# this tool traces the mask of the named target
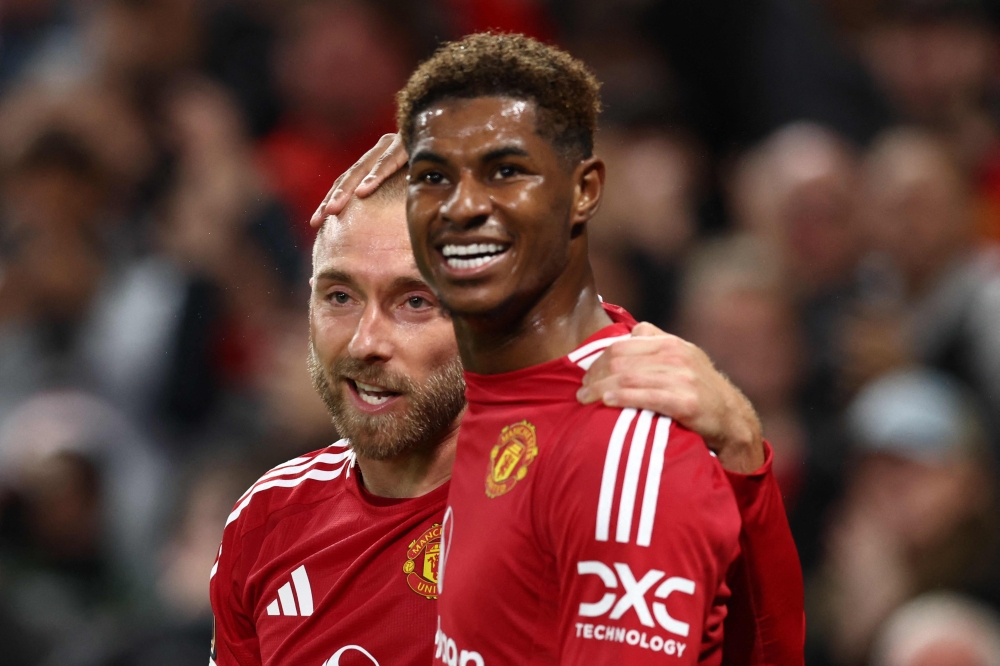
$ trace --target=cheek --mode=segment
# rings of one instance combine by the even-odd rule
[[[317,355],[326,365],[332,360],[347,354],[347,349],[357,323],[353,318],[318,315],[314,314],[311,320],[311,329],[313,344]]]

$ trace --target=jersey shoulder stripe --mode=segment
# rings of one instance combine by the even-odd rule
[[[356,457],[346,441],[342,439],[332,445],[278,465],[265,474],[246,491],[237,501],[224,526],[224,531],[242,515],[257,494],[275,488],[295,488],[307,480],[322,481],[331,481],[343,475],[347,478]],[[224,546],[220,546],[218,554],[210,573],[210,580],[217,573]]]
[[[621,335],[602,338],[586,344],[569,353],[567,357],[571,362],[575,363],[584,370],[588,370],[593,363],[601,356],[606,348],[615,342],[630,338],[630,335]]]
[[[226,521],[226,527],[237,519],[250,503],[254,496],[261,492],[274,488],[293,488],[307,480],[328,481],[338,478],[344,473],[348,476],[355,457],[346,440],[340,440],[330,446],[307,455],[299,457],[277,466],[265,474],[241,496]]]
[[[595,534],[596,541],[609,541],[614,508],[614,500],[619,481],[622,477],[621,492],[615,516],[615,541],[624,544],[632,543],[634,522],[637,506],[639,510],[638,528],[634,535],[636,545],[649,547],[655,522],[661,479],[672,420],[649,410],[622,409],[608,441],[598,498]],[[624,471],[621,465],[626,440],[630,440]],[[638,495],[640,480],[644,480],[641,504]],[[632,437],[627,436],[631,429]],[[647,446],[650,452],[646,456]]]

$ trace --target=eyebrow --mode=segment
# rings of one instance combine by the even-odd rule
[[[426,282],[417,278],[406,276],[401,276],[394,279],[391,285],[391,289],[394,291],[401,291],[409,289],[430,289]]]
[[[321,272],[314,277],[316,281],[324,280],[334,282],[340,282],[352,287],[356,286],[355,280],[353,279],[351,275],[343,271],[334,269],[329,269]]]
[[[446,164],[447,160],[441,156],[428,150],[420,150],[411,157],[411,164],[420,161],[426,161],[439,164]]]
[[[524,149],[517,146],[503,146],[489,151],[482,156],[481,161],[490,162],[509,157],[528,157],[531,155]],[[438,164],[447,164],[448,162],[444,157],[428,150],[419,150],[411,159],[411,163],[415,163],[421,161],[425,161]]]
[[[504,146],[492,150],[486,153],[482,159],[487,162],[502,159],[506,157],[528,157],[530,156],[528,152],[522,148],[517,146]]]
[[[321,272],[315,276],[316,281],[326,281],[342,283],[353,288],[358,288],[355,280],[347,273],[343,271],[334,269],[330,269]],[[389,290],[396,291],[402,291],[408,289],[430,289],[426,282],[421,279],[410,276],[400,276],[393,279]],[[418,270],[414,265],[414,271]]]

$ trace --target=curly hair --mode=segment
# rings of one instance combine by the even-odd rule
[[[500,34],[487,32],[470,35],[459,41],[444,44],[412,74],[404,88],[397,95],[397,124],[405,146],[411,149],[413,122],[418,114],[441,100],[500,96],[533,101],[538,109],[538,134],[551,142],[561,157],[578,161],[591,156],[598,115],[600,111],[599,83],[585,64],[563,51],[519,34]]]

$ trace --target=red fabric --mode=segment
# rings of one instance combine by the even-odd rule
[[[779,487],[772,471],[773,452],[765,442],[766,461],[760,469],[749,475],[727,472],[741,515],[743,527],[740,537],[741,555],[729,577],[733,596],[725,628],[726,632],[723,663],[733,665],[756,664],[791,666],[804,664],[805,621],[803,581],[800,562],[790,531]]]
[[[435,573],[447,484],[421,497],[405,500],[388,500],[371,496],[360,485],[349,449],[341,442],[285,464],[264,476],[237,504],[224,531],[221,549],[211,578],[210,593],[215,620],[214,663],[223,666],[326,664],[340,649],[339,665],[371,663],[358,648],[367,651],[378,663],[425,666],[431,661],[435,611],[433,598],[436,586],[425,577]],[[313,609],[310,615],[303,599],[303,580],[307,578]],[[287,615],[281,599],[283,586],[297,615]],[[302,566],[305,574],[297,583],[292,574]]]
[[[544,364],[501,375],[466,374],[469,405],[460,433],[444,530],[436,658],[444,663],[495,664],[663,664],[720,664],[723,626],[729,592],[725,578],[739,550],[740,520],[732,490],[721,467],[699,436],[653,413],[581,404],[574,398],[585,370],[577,364],[600,350],[599,341],[627,335],[634,322],[624,312],[608,309],[617,322],[596,334],[571,355]],[[523,465],[534,445],[538,456]],[[522,448],[508,456],[512,440]],[[534,432],[529,438],[524,430],[529,423]]]

